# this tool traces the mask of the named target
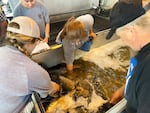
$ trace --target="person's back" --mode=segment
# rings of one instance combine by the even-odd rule
[[[32,52],[40,39],[40,32],[38,26],[35,21],[28,17],[26,17],[20,16],[22,17],[17,17],[12,20],[8,25],[7,32],[7,36],[6,36],[2,47],[0,47],[0,53],[1,51],[0,60],[0,64],[1,62],[0,69],[1,72],[0,77],[0,91],[1,89],[0,96],[0,112],[3,113],[20,113],[23,109],[32,93],[35,92],[39,94],[41,98],[45,98],[49,94],[53,93],[59,89],[59,87],[56,83],[52,82],[48,73],[48,72],[35,62],[28,57]]]
[[[38,83],[30,78],[32,77],[37,79],[37,81],[38,82],[42,80],[42,78],[45,82],[46,79],[48,83],[49,80],[50,82],[50,78],[48,79],[48,75],[46,71],[43,69],[41,69],[41,67],[26,56],[15,48],[11,46],[5,46],[0,48],[0,54],[1,52],[0,59],[0,64],[1,62],[0,69],[1,74],[0,79],[0,91],[1,89],[0,96],[0,112],[3,113],[16,113],[20,112],[18,110],[22,109],[27,101],[29,97],[32,92],[30,91],[32,90],[31,88],[32,84],[37,84],[37,86],[38,88]],[[43,78],[40,77],[43,73]],[[47,75],[47,77],[44,78],[44,75]],[[45,96],[44,94],[43,96]]]
[[[139,7],[139,6],[142,7],[142,0],[119,0],[119,1],[127,3],[132,4]]]
[[[76,18],[76,20],[81,21],[79,22],[83,22],[82,23],[84,27],[84,28],[89,35],[89,31],[93,28],[94,20],[93,16],[89,14],[84,14],[86,15],[82,15]]]

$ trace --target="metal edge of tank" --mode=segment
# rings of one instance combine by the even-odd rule
[[[107,111],[104,113],[120,113],[126,108],[126,104],[127,102],[125,98],[124,98],[115,105]]]

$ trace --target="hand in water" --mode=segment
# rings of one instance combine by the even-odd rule
[[[50,95],[53,95],[60,90],[60,87],[57,83],[53,82],[52,81],[52,85],[53,85],[51,90]]]
[[[115,104],[121,100],[124,96],[124,86],[123,86],[117,90],[113,95],[110,101],[111,104]]]

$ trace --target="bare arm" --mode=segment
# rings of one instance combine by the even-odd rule
[[[45,36],[44,40],[47,44],[50,37],[50,24],[48,22],[45,27]]]
[[[116,91],[113,95],[111,99],[110,103],[115,104],[121,100],[124,96],[124,93],[125,85],[124,85]]]
[[[96,34],[92,31],[94,30],[92,28],[89,32],[89,36],[93,36],[91,37],[96,38]]]

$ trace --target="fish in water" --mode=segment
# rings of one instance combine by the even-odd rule
[[[68,77],[61,76],[59,77],[61,85],[64,90],[70,91],[74,89],[75,87],[75,82],[73,80],[66,78]]]
[[[101,97],[97,95],[95,91],[93,85],[92,88],[92,94],[89,96],[91,97],[84,96],[88,94],[86,93],[85,92],[89,91],[85,89],[85,91],[84,90],[84,89],[77,87],[71,91],[67,94],[61,97],[57,100],[51,103],[50,104],[47,109],[46,112],[47,113],[78,113],[76,109],[80,107],[82,107],[86,109],[89,113],[95,113],[97,112],[99,107],[108,102],[108,100],[105,100]],[[79,97],[78,96],[75,100],[74,98],[74,94],[75,95],[77,91],[75,90],[81,91]],[[90,102],[89,103],[89,99],[90,97]],[[89,84],[91,85],[90,82]]]

